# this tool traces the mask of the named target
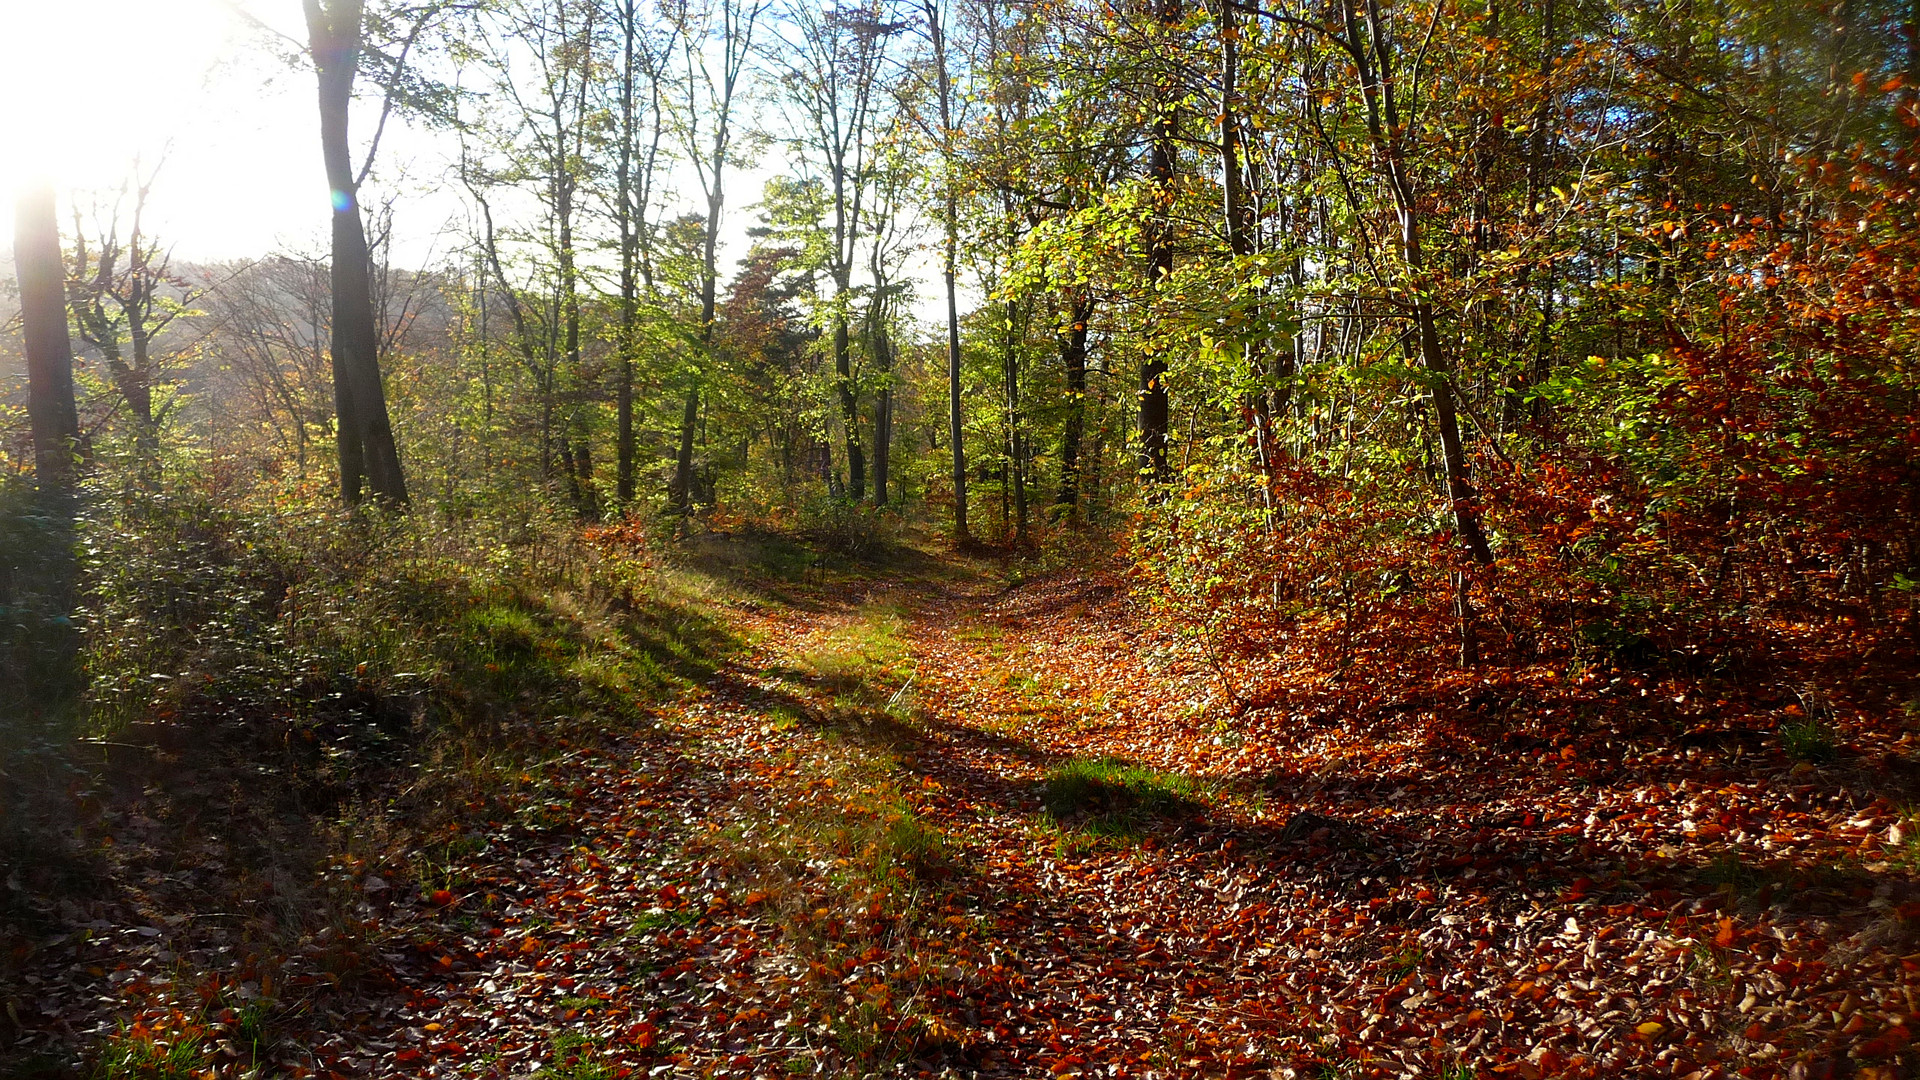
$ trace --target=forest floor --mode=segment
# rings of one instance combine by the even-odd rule
[[[1894,758],[1837,747],[1813,764],[1761,746],[1738,725],[1664,749],[1608,737],[1604,722],[1477,749],[1430,716],[1360,726],[1275,712],[1232,718],[1205,657],[1143,628],[1117,576],[1069,569],[1014,581],[996,563],[904,548],[856,573],[726,571],[737,585],[728,616],[743,647],[628,733],[554,753],[500,814],[451,840],[406,881],[364,871],[353,882],[376,949],[348,992],[327,992],[324,933],[276,972],[280,983],[199,990],[223,1075],[550,1077],[884,1075],[973,1077],[1909,1076],[1920,959],[1904,773]],[[118,965],[115,1003],[130,983],[168,985],[123,957],[166,933],[130,924],[48,953],[83,982]],[[244,1015],[252,999],[278,1003],[267,1020]]]

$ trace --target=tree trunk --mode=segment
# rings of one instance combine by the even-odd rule
[[[837,389],[842,411],[848,462],[848,496],[855,502],[864,501],[866,488],[865,455],[859,439],[858,405],[851,370],[851,341],[847,317],[843,311],[836,316],[833,343]],[[844,298],[847,286],[841,285],[839,295]]]
[[[1060,346],[1067,383],[1067,412],[1063,430],[1060,484],[1055,503],[1070,515],[1078,505],[1080,493],[1079,461],[1085,421],[1087,382],[1086,370],[1088,326],[1094,304],[1090,287],[1082,286],[1067,290],[1067,325],[1060,337]]]
[[[873,320],[872,340],[876,364],[880,371],[883,382],[877,397],[875,409],[875,436],[873,478],[874,485],[873,502],[876,507],[887,507],[890,478],[890,451],[892,432],[892,388],[888,379],[892,366],[891,345],[884,322],[884,306],[876,302],[877,317]]]
[[[1156,205],[1149,254],[1150,281],[1156,292],[1166,289],[1173,270],[1173,185],[1176,163],[1177,92],[1171,85],[1163,87],[1151,150],[1149,167]],[[1169,424],[1169,401],[1165,378],[1167,365],[1159,350],[1149,343],[1154,352],[1141,368],[1139,393],[1141,442],[1139,464],[1141,474],[1151,485],[1162,485],[1170,479],[1167,456]],[[1181,0],[1159,0],[1158,15],[1163,33],[1170,37],[1182,18]]]
[[[949,429],[954,506],[954,533],[956,542],[963,545],[971,541],[967,521],[967,481],[963,423],[962,382],[962,353],[957,300],[957,200],[955,192],[951,74],[948,67],[944,26],[937,0],[924,0],[929,36],[933,48],[943,156],[943,274],[947,306],[947,366],[949,397]]]
[[[15,266],[19,287],[29,386],[29,411],[35,451],[36,478],[43,492],[55,495],[71,494],[76,482],[79,433],[72,370],[72,349],[66,311],[63,259],[51,188],[38,188],[21,197],[16,209]]]
[[[639,226],[633,214],[634,177],[636,41],[639,28],[636,0],[625,0],[618,8],[622,38],[619,147],[616,169],[617,193],[616,223],[620,250],[619,355],[616,390],[616,498],[622,508],[631,504],[635,494],[635,438],[633,418],[634,359],[638,336],[638,282]]]
[[[1474,562],[1489,566],[1494,560],[1481,524],[1458,422],[1450,363],[1443,346],[1427,280],[1417,203],[1405,165],[1391,41],[1387,34],[1377,0],[1365,0],[1366,38],[1363,42],[1353,0],[1343,0],[1352,55],[1361,61],[1359,72],[1370,139],[1382,164],[1396,210],[1403,267],[1413,287],[1413,312],[1420,360],[1429,373],[1449,499],[1459,538]]]
[[[678,511],[684,516],[690,514],[695,500],[693,467],[694,449],[697,431],[700,401],[698,389],[689,389],[685,400],[682,421],[680,429],[672,494]]]
[[[332,351],[342,499],[351,506],[361,501],[364,486],[382,501],[398,506],[407,503],[407,493],[386,404],[378,361],[378,340],[372,296],[371,260],[357,197],[359,185],[352,168],[348,134],[348,113],[362,45],[362,0],[337,0],[323,10],[321,0],[304,0],[312,58],[316,67],[323,156],[332,205]]]
[[[750,54],[756,21],[762,8],[750,5],[743,11],[736,0],[720,0],[723,19],[722,70],[717,96],[710,100],[714,128],[710,145],[698,148],[690,137],[689,148],[707,204],[702,252],[700,346],[700,367],[711,363],[717,307],[717,255],[718,233],[725,200],[725,175],[731,144],[731,112],[738,81]],[[691,513],[696,483],[693,467],[694,445],[700,411],[700,372],[696,371],[686,400],[672,492],[677,508],[683,517]],[[698,110],[689,90],[689,113]],[[689,44],[689,71],[695,61]]]

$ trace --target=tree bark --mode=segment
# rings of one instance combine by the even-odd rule
[[[1024,542],[1028,535],[1029,515],[1026,487],[1026,451],[1021,408],[1019,356],[1020,330],[1017,302],[1009,299],[1005,304],[1005,326],[1003,342],[1003,370],[1005,382],[1005,408],[1006,412],[1008,480],[1011,486],[1015,519],[1015,538]]]
[[[752,38],[761,8],[756,5],[741,5],[738,0],[721,0],[722,32],[722,78],[712,97],[714,130],[709,147],[698,147],[689,133],[689,147],[707,203],[702,252],[699,338],[702,367],[711,361],[717,308],[717,254],[718,234],[725,201],[724,177],[731,146],[731,118],[737,85],[752,47]],[[672,493],[676,507],[683,517],[691,513],[695,495],[694,446],[700,409],[700,376],[697,371],[685,401]],[[691,81],[688,104],[690,115],[698,109]],[[690,81],[695,47],[690,39],[687,43]]]
[[[1066,290],[1067,324],[1059,340],[1067,384],[1068,401],[1063,433],[1060,484],[1055,504],[1072,514],[1079,503],[1080,492],[1079,459],[1084,432],[1087,388],[1087,342],[1093,299],[1090,287],[1080,286]]]
[[[1155,124],[1149,166],[1156,207],[1149,252],[1149,277],[1156,292],[1166,289],[1173,271],[1173,186],[1176,164],[1177,90],[1170,84],[1161,88],[1163,98]],[[1158,349],[1141,366],[1139,391],[1141,444],[1139,464],[1141,474],[1153,486],[1163,485],[1171,478],[1168,466],[1169,399],[1165,379],[1167,364]],[[1162,32],[1170,37],[1182,18],[1181,0],[1159,0],[1158,15]]]
[[[357,196],[359,183],[352,167],[348,135],[348,113],[362,45],[363,0],[336,0],[324,8],[321,0],[303,0],[317,78],[323,160],[332,202],[332,352],[342,501],[358,505],[366,488],[379,500],[398,506],[406,504],[408,496],[389,417],[378,362],[378,339],[373,308],[371,261]]]
[[[876,365],[883,381],[876,398],[875,411],[875,438],[873,472],[873,502],[876,508],[888,506],[890,475],[890,453],[892,433],[892,387],[888,381],[893,364],[891,345],[886,326],[884,304],[876,298],[874,305],[874,314],[870,321],[872,344]]]
[[[837,391],[841,407],[845,432],[848,463],[848,495],[855,502],[864,501],[866,480],[865,457],[859,436],[858,404],[851,369],[851,342],[847,316],[843,309],[836,317],[833,342]],[[838,295],[843,299],[847,291],[847,285],[841,284]]]
[[[16,273],[19,285],[29,387],[29,411],[35,451],[36,478],[43,492],[55,495],[71,494],[76,483],[79,433],[72,372],[72,349],[65,302],[63,260],[51,188],[39,188],[26,193],[17,204],[15,240]]]
[[[636,0],[625,0],[618,8],[622,41],[619,148],[616,168],[617,190],[616,223],[620,245],[619,356],[616,390],[616,499],[623,508],[631,504],[635,494],[635,436],[633,420],[634,363],[638,337],[638,277],[639,227],[633,211],[634,174],[636,42],[639,29]]]

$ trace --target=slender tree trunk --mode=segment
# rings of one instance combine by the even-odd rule
[[[890,461],[893,391],[889,379],[893,362],[890,339],[885,325],[884,305],[875,300],[876,317],[872,321],[872,341],[876,365],[883,381],[877,396],[875,408],[875,437],[873,479],[874,485],[873,502],[876,507],[886,507],[889,501]]]
[[[366,487],[378,499],[397,506],[407,503],[407,492],[388,413],[378,361],[378,338],[373,305],[371,259],[357,197],[359,184],[352,167],[348,135],[349,108],[362,45],[362,0],[336,0],[324,9],[320,0],[304,0],[312,57],[316,68],[323,158],[332,204],[332,355],[338,423],[341,496],[348,505],[358,504]]]
[[[1220,164],[1223,196],[1222,219],[1229,250],[1237,261],[1253,254],[1257,247],[1253,208],[1247,185],[1248,164],[1243,159],[1238,93],[1239,39],[1234,0],[1221,0],[1219,20],[1221,48],[1221,99],[1219,119]],[[1275,455],[1272,425],[1273,414],[1284,407],[1280,400],[1284,383],[1292,374],[1293,352],[1291,338],[1273,357],[1274,386],[1257,389],[1251,399],[1252,440],[1260,468],[1270,490],[1275,471]],[[1251,340],[1244,346],[1243,359],[1250,373],[1263,374],[1265,343]]]
[[[842,412],[848,463],[847,495],[855,502],[864,501],[866,489],[866,460],[859,436],[858,404],[851,371],[851,337],[847,318],[843,310],[836,318],[833,342],[837,390]],[[843,284],[839,291],[842,297],[847,290]]]
[[[1553,114],[1552,75],[1557,52],[1556,0],[1544,0],[1542,11],[1541,44],[1537,68],[1543,95],[1537,106],[1530,134],[1527,164],[1527,223],[1530,229],[1538,229],[1543,221],[1541,202],[1548,185],[1549,152]],[[1556,272],[1550,262],[1541,269],[1538,306],[1540,320],[1534,336],[1531,362],[1520,378],[1520,397],[1524,398],[1526,388],[1544,383],[1550,374]],[[1543,417],[1544,402],[1536,398],[1529,407],[1531,418],[1537,421]],[[1531,267],[1525,267],[1520,283],[1522,291],[1529,291]]]
[[[715,161],[713,186],[710,196],[703,248],[703,270],[701,282],[701,319],[700,340],[702,353],[711,353],[717,306],[717,235],[723,200],[723,190],[720,185],[720,162]],[[688,390],[680,435],[674,483],[675,502],[683,515],[691,512],[695,482],[693,471],[694,447],[700,405],[698,384]]]
[[[572,222],[574,185],[570,173],[562,176],[556,205],[559,219],[559,267],[561,276],[563,335],[562,348],[573,399],[563,423],[563,463],[568,467],[568,489],[577,514],[590,518],[595,512],[591,483],[590,438],[581,430],[578,396],[582,382],[581,361],[581,321]],[[570,165],[561,162],[561,169],[570,169]]]
[[[929,37],[933,47],[941,136],[943,176],[943,226],[942,272],[946,295],[947,337],[947,365],[949,400],[949,430],[954,507],[954,533],[956,542],[963,545],[971,541],[967,521],[967,483],[962,400],[962,352],[957,297],[958,206],[955,192],[952,99],[952,88],[947,56],[944,23],[937,0],[924,0]]]
[[[1445,352],[1433,303],[1427,289],[1427,269],[1422,243],[1418,205],[1406,170],[1391,44],[1377,0],[1365,0],[1365,40],[1360,33],[1361,19],[1354,9],[1355,0],[1344,0],[1348,39],[1355,58],[1366,58],[1359,71],[1370,138],[1384,168],[1386,181],[1395,205],[1403,267],[1412,284],[1413,310],[1419,356],[1430,377],[1449,500],[1461,543],[1475,562],[1489,566],[1494,560],[1480,521],[1476,492],[1472,486],[1458,420],[1450,362]]]
[[[711,361],[717,312],[717,254],[718,234],[725,201],[725,174],[731,147],[731,112],[737,85],[752,47],[754,29],[761,8],[750,5],[743,7],[735,0],[720,0],[723,23],[723,67],[717,97],[711,101],[714,127],[710,145],[703,148],[688,144],[708,204],[702,250],[700,352],[702,370]],[[691,513],[695,493],[694,446],[701,409],[699,372],[695,373],[685,404],[672,495],[683,518]],[[697,109],[690,81],[688,105],[690,112]],[[694,50],[688,43],[689,76],[691,80]]]
[[[634,364],[638,338],[638,229],[633,206],[634,178],[636,43],[639,28],[636,0],[623,0],[618,9],[622,39],[619,147],[616,170],[617,198],[616,223],[620,248],[619,355],[616,390],[616,498],[623,509],[632,503],[635,493],[635,436],[633,418]]]
[[[964,546],[971,541],[967,518],[967,476],[964,443],[964,411],[962,397],[962,352],[957,308],[956,259],[957,239],[952,195],[949,195],[943,273],[946,290],[947,312],[947,367],[949,398],[949,429],[954,507],[954,530],[956,542]]]
[[[1150,154],[1149,168],[1156,206],[1149,253],[1150,280],[1157,293],[1167,288],[1173,269],[1173,186],[1177,157],[1177,93],[1170,84],[1163,87]],[[1167,368],[1164,357],[1154,342],[1148,345],[1155,350],[1141,368],[1139,393],[1141,442],[1139,466],[1144,478],[1154,486],[1165,484],[1171,477],[1168,466],[1169,399],[1165,379]],[[1170,38],[1182,17],[1181,0],[1159,0],[1158,15],[1163,33]]]
[[[35,451],[36,476],[42,491],[55,496],[71,495],[76,482],[79,433],[72,370],[72,351],[64,290],[64,265],[51,188],[36,188],[23,196],[16,207],[15,266],[19,287],[28,374],[29,412]]]
[[[1067,408],[1062,439],[1060,486],[1055,502],[1069,514],[1074,513],[1080,497],[1080,455],[1085,423],[1087,384],[1086,369],[1088,326],[1094,304],[1090,287],[1081,286],[1066,290],[1067,324],[1059,340],[1067,384]]]
[[[1026,458],[1022,416],[1020,386],[1018,306],[1014,300],[1005,303],[1005,319],[1003,367],[1005,382],[1005,403],[1007,430],[1007,459],[1015,519],[1015,537],[1023,542],[1028,536],[1029,515],[1026,488]]]

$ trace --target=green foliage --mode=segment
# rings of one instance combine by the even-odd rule
[[[82,686],[74,660],[80,641],[71,614],[75,570],[75,535],[68,515],[35,496],[32,485],[22,477],[0,472],[0,733],[9,749],[63,734],[76,695]]]
[[[1198,811],[1200,788],[1192,778],[1154,771],[1116,758],[1085,759],[1075,758],[1050,770],[1045,781],[1042,800],[1047,812],[1055,821],[1073,824],[1095,834],[1125,837],[1138,835],[1149,819],[1183,817]]]

